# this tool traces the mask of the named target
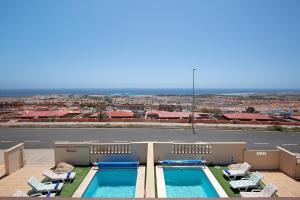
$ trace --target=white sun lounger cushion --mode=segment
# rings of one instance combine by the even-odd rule
[[[45,170],[43,173],[44,176],[52,180],[71,180],[75,178],[76,173],[74,172],[64,173],[58,174],[51,170]]]
[[[55,197],[55,193],[51,193],[49,192],[46,194],[37,193],[29,195],[23,191],[21,190],[17,190],[13,195],[13,197]]]
[[[273,197],[276,193],[279,190],[276,187],[271,184],[267,184],[260,192],[258,191],[244,192],[240,192],[241,197]]]
[[[263,177],[259,172],[254,172],[256,173],[252,173],[249,179],[236,180],[232,181],[229,182],[230,186],[235,189],[240,189],[244,188],[246,189],[251,188],[255,188],[259,185],[260,181]]]
[[[240,167],[238,169],[230,170],[223,170],[223,174],[228,177],[230,177],[245,176],[248,172],[248,171],[251,167],[247,162],[243,162],[245,163],[242,163]]]
[[[62,189],[63,185],[63,183],[42,183],[35,178],[36,177],[31,177],[30,179],[29,177],[28,183],[35,191],[40,192],[56,191],[60,191]]]

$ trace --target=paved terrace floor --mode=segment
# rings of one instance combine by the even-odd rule
[[[264,177],[263,181],[265,184],[270,183],[279,189],[278,190],[277,195],[280,197],[300,197],[300,183],[299,179],[298,181],[291,178],[283,173],[279,171],[261,171]]]
[[[8,176],[7,176],[0,178],[0,193],[2,197],[10,197],[19,189],[25,191],[23,192],[27,192],[31,189],[30,188],[27,183],[27,181],[31,176],[35,176],[38,180],[42,180],[45,178],[41,175],[44,170],[52,168],[54,166],[26,166],[21,169],[18,170],[14,173]],[[1,172],[1,165],[0,167],[0,174]]]

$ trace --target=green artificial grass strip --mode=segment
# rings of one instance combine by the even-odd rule
[[[210,170],[215,177],[218,181],[222,187],[229,197],[240,197],[239,192],[238,190],[233,190],[231,187],[230,189],[229,180],[225,179],[225,178],[222,171],[229,168],[220,166],[218,168],[215,166],[211,166],[213,167],[209,167]]]
[[[72,182],[68,182],[64,183],[63,189],[61,191],[57,196],[62,197],[72,197],[72,196],[75,192],[86,176],[91,168],[90,166],[77,166],[79,167],[74,167],[74,170],[73,170],[76,174],[75,178]]]

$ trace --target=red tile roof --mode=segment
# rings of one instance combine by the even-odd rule
[[[273,118],[272,118],[267,115],[256,113],[232,113],[228,114],[224,114],[223,116],[228,119],[237,120],[273,120]]]
[[[191,113],[189,112],[176,112],[160,111],[150,111],[152,112],[147,112],[147,115],[158,115],[158,118],[163,119],[168,119],[185,118],[189,118],[189,117]]]
[[[300,120],[300,116],[291,116],[290,118],[292,119],[299,120]]]
[[[132,118],[134,117],[134,113],[132,111],[124,110],[118,110],[116,111],[107,111],[106,114],[111,118]]]
[[[26,111],[20,116],[18,117],[23,118],[40,118],[45,117],[43,118],[50,117],[62,117],[70,113],[68,112],[70,111],[64,110],[54,110],[50,111]]]

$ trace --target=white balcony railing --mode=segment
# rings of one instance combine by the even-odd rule
[[[207,143],[203,144],[195,144],[181,143],[183,144],[175,143],[177,144],[172,144],[172,154],[211,154],[212,152],[212,145]]]
[[[122,143],[118,144],[92,144],[91,147],[91,154],[130,154],[131,152],[131,148],[129,143]]]

